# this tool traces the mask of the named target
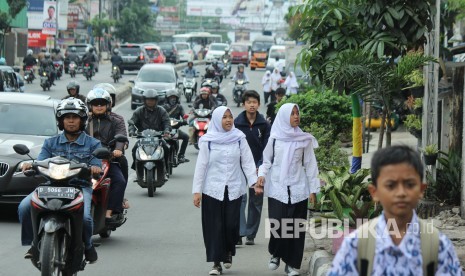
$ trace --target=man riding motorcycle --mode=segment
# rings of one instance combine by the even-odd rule
[[[46,48],[41,48],[37,58],[39,62],[39,65],[41,61],[45,58]]]
[[[94,64],[97,60],[95,55],[94,54],[94,50],[92,47],[88,47],[90,48],[86,49],[86,53],[84,55],[82,59],[83,64],[89,64],[90,67],[92,71],[93,76],[94,74]]]
[[[183,70],[183,72],[186,78],[194,78],[198,77],[196,69],[193,67],[193,63],[194,62],[190,61],[187,63],[187,67]],[[194,87],[194,91],[197,91],[197,82],[196,82]]]
[[[231,62],[231,57],[232,59],[231,55],[230,55],[228,50],[226,50],[221,59],[222,60],[229,60],[227,61]]]
[[[184,120],[185,113],[183,108],[179,101],[179,93],[175,90],[171,90],[167,92],[166,97],[167,100],[165,102],[164,107],[170,117],[171,118],[179,120]],[[180,163],[189,162],[190,160],[185,157],[185,153],[189,140],[189,136],[185,133],[182,130],[178,129],[178,135],[182,142],[179,152],[178,157],[178,162]]]
[[[211,96],[210,97],[211,92],[209,87],[202,87],[199,92],[199,94],[196,98],[193,105],[193,109],[209,109],[213,111],[217,106],[217,102],[215,97]],[[189,134],[190,144],[194,143],[193,139],[194,129],[194,124],[193,126],[195,116],[191,115],[188,120],[189,124]]]
[[[211,85],[211,97],[212,95],[215,99],[216,97],[217,105],[220,106],[227,106],[227,100],[225,96],[224,95],[219,93],[219,86],[217,82],[212,82]]]
[[[73,80],[68,83],[67,86],[68,95],[63,98],[64,99],[71,98],[69,97],[77,98],[84,102],[86,102],[86,97],[83,95],[79,93],[80,87],[79,83],[78,82]]]
[[[52,57],[52,61],[62,61],[62,62],[64,61],[64,57],[61,53],[61,51],[59,47],[56,47],[54,51],[53,52]]]
[[[112,64],[112,68],[116,66],[118,71],[118,73],[120,73],[122,72],[120,68],[121,64],[123,63],[123,59],[122,58],[119,54],[119,50],[116,48],[114,49],[113,50],[113,54],[110,60]],[[121,77],[121,74],[120,75]]]
[[[54,81],[56,76],[55,68],[54,67],[52,59],[51,61],[51,57],[50,53],[46,52],[44,55],[44,59],[40,61],[41,69],[49,72],[49,77],[51,85],[55,85]]]
[[[169,115],[163,107],[157,105],[158,99],[158,92],[153,89],[147,89],[143,94],[144,105],[137,108],[134,112],[132,116],[130,121],[128,121],[129,135],[131,136],[135,136],[137,131],[141,132],[146,129],[152,129],[158,131],[163,131],[165,137],[170,136],[171,129]],[[133,162],[131,166],[132,169],[135,170],[136,151],[138,147],[138,143],[136,143],[133,148],[132,151]],[[163,146],[165,153],[169,152],[168,146],[164,144]],[[165,154],[165,162],[168,163],[169,154]],[[169,179],[165,172],[165,182]]]
[[[216,77],[215,68],[211,65],[206,68],[206,72],[204,76],[204,79],[214,79]]]
[[[80,65],[80,60],[81,62],[79,55],[78,56],[76,47],[71,47],[69,51],[65,60],[65,63],[69,65],[72,61],[73,62],[78,66]]]
[[[91,172],[93,176],[99,176],[101,172],[101,160],[93,157],[92,152],[96,149],[101,147],[101,143],[96,139],[87,135],[84,131],[87,124],[88,115],[88,111],[85,103],[78,99],[70,98],[61,101],[57,108],[56,115],[57,124],[62,133],[47,139],[46,139],[36,160],[41,161],[52,157],[59,156],[69,159],[75,160],[80,163],[88,163],[91,167]],[[91,212],[92,186],[89,179],[76,179],[71,181],[76,181],[81,186],[84,198],[84,229],[83,233],[85,245],[85,259],[91,263],[97,261],[98,257],[97,253],[91,239],[93,232],[93,220]],[[33,231],[31,213],[31,201],[33,193],[24,198],[21,202],[18,208],[18,214],[22,229],[21,239],[23,245],[31,245],[33,241]],[[31,247],[24,256],[27,260],[33,257],[33,248]],[[22,170],[25,171],[32,167],[32,163],[24,163]],[[40,246],[35,243],[35,247]]]
[[[216,76],[217,74],[219,78],[219,82],[221,83],[223,78],[223,74],[222,73],[223,67],[221,66],[220,65],[218,61],[216,60],[215,59],[212,63],[212,67],[214,68]]]
[[[28,48],[26,57],[23,58],[23,72],[26,68],[27,67],[31,67],[37,65],[37,61],[36,60],[33,56],[33,52],[30,48],[29,50]],[[33,70],[32,71],[33,73]]]
[[[126,130],[124,126],[122,127],[118,120],[114,117],[110,116],[110,109],[112,100],[110,94],[102,88],[95,88],[87,94],[87,102],[89,110],[91,113],[88,124],[85,131],[91,136],[99,140],[102,144],[104,146],[109,148],[115,158],[121,157],[124,153],[125,143],[121,142],[117,142],[114,144],[109,144],[117,134],[127,136]],[[111,180],[111,185],[109,193],[109,198],[105,221],[107,225],[115,223],[121,219],[119,216],[123,213],[123,205],[124,195],[127,184],[118,162],[111,160],[108,175]]]

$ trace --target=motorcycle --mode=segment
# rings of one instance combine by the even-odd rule
[[[68,71],[71,77],[74,78],[76,77],[77,65],[74,61],[69,62]]]
[[[83,74],[86,78],[87,80],[91,80],[93,75],[93,71],[89,63],[85,63],[83,69]]]
[[[197,150],[199,149],[199,145],[198,144],[199,140],[207,131],[211,116],[212,111],[213,110],[200,108],[201,109],[195,109],[194,108],[193,113],[195,116],[193,123],[194,128],[194,132],[193,136],[194,146]]]
[[[243,79],[239,79],[235,81],[235,85],[233,89],[233,98],[237,105],[238,108],[242,102],[242,96],[246,89],[246,86],[245,86],[248,82]]]
[[[172,175],[173,168],[177,167],[179,165],[178,156],[177,154],[179,150],[179,136],[178,132],[180,127],[187,124],[185,120],[180,120],[172,118],[170,118],[170,122],[172,130],[170,134],[170,138],[167,141],[170,146],[171,152],[170,150],[169,165],[168,163],[167,169],[170,175]],[[188,117],[186,114],[186,118]]]
[[[120,71],[118,66],[112,66],[112,70],[111,75],[114,81],[114,83],[118,82],[121,77]]]
[[[33,66],[25,66],[24,73],[24,79],[25,79],[27,83],[32,83],[32,82],[35,78]]]
[[[43,89],[43,91],[46,91],[48,89],[50,92],[51,83],[50,76],[50,72],[47,70],[41,69],[39,70],[40,80],[40,85]]]
[[[63,62],[61,61],[53,61],[53,64],[55,68],[56,73],[56,77],[58,81],[61,77],[63,73]]]
[[[184,77],[183,82],[183,92],[188,103],[191,102],[196,93],[195,88],[196,82],[195,78]]]
[[[230,60],[228,59],[224,59],[222,60],[223,62],[223,66],[224,66],[222,71],[223,75],[224,78],[228,78],[227,77],[231,72],[231,67]]]
[[[47,180],[41,184],[33,191],[31,213],[34,237],[32,249],[33,256],[31,262],[40,270],[42,275],[76,275],[78,271],[83,270],[86,264],[84,257],[83,224],[84,198],[80,182],[71,181],[76,178],[85,179],[90,179],[90,168],[88,164],[74,162],[62,157],[54,157],[41,161],[33,161],[32,169],[24,172],[26,176],[39,175]],[[100,159],[104,159],[111,154],[107,149],[101,148],[93,151],[93,156]],[[29,154],[29,149],[24,145],[18,144],[13,146],[15,152],[21,155],[27,155],[33,159]]]
[[[163,147],[166,143],[163,138],[163,133],[152,129],[147,129],[137,134],[138,142],[138,147],[136,151],[136,159],[134,160],[136,169],[137,183],[143,188],[148,188],[148,197],[153,197],[156,190],[156,188],[162,187],[165,183],[165,166],[166,166],[164,158],[165,153]]]

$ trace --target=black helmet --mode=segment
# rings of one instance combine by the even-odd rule
[[[59,47],[57,46],[55,49],[56,54],[57,53],[61,53],[59,52],[61,51]]]
[[[218,65],[218,61],[217,60],[213,60],[212,63],[213,66],[217,66]]]
[[[149,99],[154,99],[158,100],[158,96],[159,96],[157,91],[153,89],[149,89],[143,92],[143,98],[144,100]]]
[[[88,114],[88,110],[84,102],[76,98],[71,97],[66,99],[65,99],[60,102],[57,108],[56,115],[57,125],[60,130],[64,130],[63,120],[65,115],[72,113],[78,115],[81,119],[80,131],[84,130],[87,124]]]
[[[69,90],[74,88],[75,90],[76,88],[76,94],[80,94],[79,93],[80,86],[78,82],[73,80],[74,81],[70,81],[67,85],[67,90],[69,94]]]
[[[219,86],[217,82],[215,81],[213,82],[212,82],[210,86],[211,88],[212,93],[213,93],[213,89],[217,89],[217,93],[219,93]]]
[[[166,94],[166,97],[167,99],[173,96],[175,96],[179,101],[179,94],[177,90],[175,89],[171,89],[173,90],[169,90]]]
[[[211,65],[207,67],[207,71],[210,73],[214,73],[215,72],[215,68]]]

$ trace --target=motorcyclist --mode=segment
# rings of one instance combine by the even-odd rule
[[[191,61],[190,60],[187,64],[187,66],[183,71],[186,77],[190,78],[194,78],[198,77],[196,69],[193,66],[193,62]]]
[[[82,60],[83,64],[89,64],[90,67],[93,75],[94,75],[94,64],[97,60],[94,54],[94,50],[92,47],[88,47],[86,50],[86,52],[83,57]]]
[[[184,120],[185,113],[183,108],[179,101],[179,93],[174,89],[167,92],[166,97],[167,100],[165,102],[164,107],[170,117],[171,118],[183,121],[183,124],[188,124]],[[189,140],[189,136],[185,133],[182,130],[178,129],[178,135],[182,142],[178,155],[178,162],[180,163],[189,162],[190,160],[185,157],[185,153]]]
[[[71,47],[66,59],[67,59],[68,64],[72,62],[75,62],[77,66],[78,65],[80,64],[80,58],[78,54],[77,55],[77,50],[75,46]]]
[[[45,58],[46,48],[41,48],[37,58],[39,62],[39,63]]]
[[[88,111],[85,103],[78,99],[70,98],[61,101],[56,110],[56,119],[58,128],[64,132],[50,138],[46,139],[36,160],[41,161],[56,156],[60,156],[74,160],[80,163],[88,163],[91,167],[91,172],[93,176],[99,176],[101,171],[101,160],[93,157],[92,152],[96,149],[101,147],[101,143],[96,139],[87,135],[84,131],[87,124],[88,115]],[[98,256],[91,239],[93,232],[93,220],[91,212],[92,186],[89,179],[76,179],[70,180],[81,186],[83,194],[84,202],[83,237],[85,245],[85,256],[86,260],[92,263],[98,260]],[[18,214],[22,229],[22,236],[21,234],[22,245],[31,245],[33,241],[33,231],[31,215],[31,201],[33,193],[24,198],[21,202],[18,208]],[[33,250],[32,246],[24,256],[27,260],[33,257]],[[30,169],[32,165],[31,163],[23,163],[22,170],[24,171]],[[36,244],[35,247],[40,246]]]
[[[86,96],[83,95],[79,93],[80,87],[79,83],[77,81],[71,80],[67,85],[67,89],[68,95],[63,98],[64,99],[71,98],[69,97],[77,98],[84,102],[86,102],[87,101]]]
[[[49,52],[46,52],[44,55],[44,59],[40,61],[42,71],[43,70],[49,72],[49,79],[51,84],[54,85],[55,85],[54,81],[56,76],[55,68],[54,67],[52,59],[51,61],[51,56]]]
[[[219,81],[221,84],[223,77],[222,70],[223,68],[217,60],[214,60],[212,63],[212,67],[214,68],[215,72],[215,74],[219,77]]]
[[[37,61],[36,60],[33,56],[33,52],[32,49],[28,49],[27,51],[27,55],[23,58],[23,72],[26,68],[27,67],[31,67],[37,65]],[[34,75],[34,71],[32,71],[33,73]]]
[[[110,110],[112,102],[112,98],[108,92],[101,88],[94,88],[87,94],[87,102],[90,113],[89,121],[86,130],[89,135],[99,140],[103,146],[108,147],[111,151],[113,157],[118,158],[124,155],[125,143],[121,142],[110,143],[118,133],[127,137],[126,129],[117,118],[110,115]],[[111,188],[109,192],[109,199],[105,218],[106,224],[112,224],[117,222],[122,219],[124,195],[127,183],[119,163],[112,158],[110,164],[108,176],[111,180]]]
[[[114,48],[116,49],[113,49],[113,54],[111,58],[112,68],[116,66],[117,70],[121,77],[121,73],[120,75],[121,70],[120,67],[123,62],[123,60],[121,56],[120,57],[118,48]]]
[[[200,90],[199,94],[194,101],[193,108],[196,109],[201,109],[201,108],[214,110],[217,106],[217,104],[216,100],[212,95],[211,97],[211,92],[210,88],[206,87],[202,87]],[[199,106],[202,105],[202,107]]]
[[[219,92],[219,86],[217,82],[212,82],[211,87],[211,97],[212,95],[215,99],[216,97],[217,105],[220,106],[227,106],[227,100],[225,96]]]
[[[221,59],[224,61],[225,60],[227,60],[229,64],[230,61],[231,63],[231,55],[229,54],[229,50],[225,50],[225,52],[222,57]],[[225,65],[226,67],[226,64]]]
[[[238,70],[237,71],[234,75],[232,79],[234,81],[242,79],[243,80],[247,82],[249,81],[249,80],[244,70],[245,70],[245,66],[243,64],[239,64],[238,66]]]
[[[206,72],[204,76],[204,79],[214,79],[216,76],[215,72],[215,68],[211,65],[206,68]]]
[[[64,60],[64,58],[59,47],[56,47],[54,51],[54,54],[52,56],[52,61],[59,61],[63,62]]]
[[[171,129],[169,115],[163,107],[157,105],[158,99],[158,92],[153,89],[147,89],[143,94],[144,105],[137,108],[134,112],[131,118],[128,122],[128,128],[130,136],[135,136],[137,131],[141,132],[146,129],[152,129],[158,131],[163,131],[166,138],[170,135]],[[138,147],[138,143],[136,143],[132,150],[133,164],[132,162],[131,168],[135,170],[136,151]],[[170,151],[165,144],[163,145],[165,153]],[[165,162],[168,162],[168,154],[165,154]],[[168,178],[167,172],[165,172],[165,182]]]

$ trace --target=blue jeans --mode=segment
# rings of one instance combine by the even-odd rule
[[[242,197],[241,207],[240,214],[240,235],[241,237],[245,236],[250,239],[254,239],[255,238],[259,228],[260,222],[261,213],[263,204],[263,194],[259,195],[255,195],[254,189],[249,188],[248,197],[246,193]],[[247,218],[246,220],[245,213],[247,203],[248,198],[248,207]]]
[[[31,213],[31,205],[32,193],[23,199],[18,207],[18,214],[21,225],[21,242],[23,246],[31,245],[33,240],[33,231]],[[83,194],[84,198],[84,222],[83,220],[84,227],[83,236],[85,244],[86,249],[92,247],[93,221],[91,214],[92,187],[82,187]]]

